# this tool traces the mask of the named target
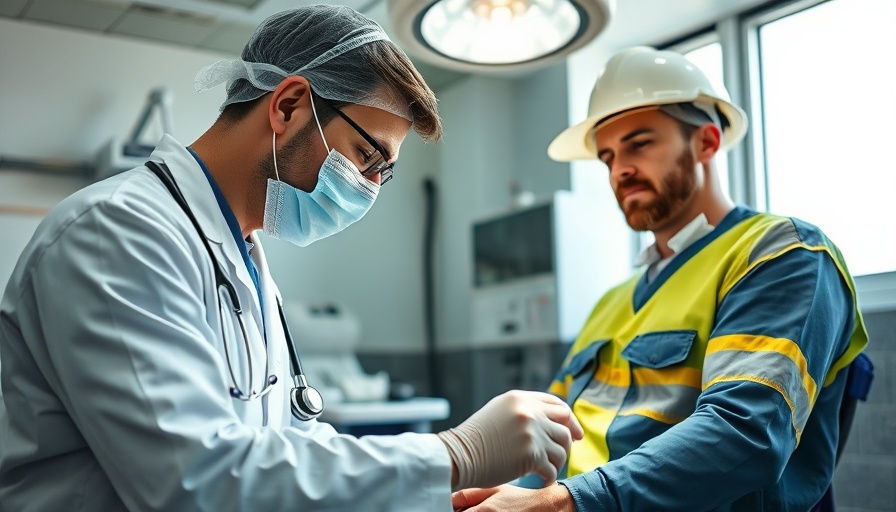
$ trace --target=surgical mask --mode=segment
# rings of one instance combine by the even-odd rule
[[[377,197],[380,186],[365,178],[349,159],[327,145],[321,126],[314,111],[315,120],[324,143],[329,152],[320,169],[317,185],[313,191],[307,193],[279,180],[276,157],[276,132],[272,139],[273,160],[276,179],[268,179],[263,225],[263,231],[270,236],[304,247],[316,241],[337,233],[361,219],[369,210]]]

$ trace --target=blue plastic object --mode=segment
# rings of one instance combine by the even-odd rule
[[[866,402],[874,376],[874,367],[870,358],[862,352],[854,360],[850,365],[845,392],[849,396]]]

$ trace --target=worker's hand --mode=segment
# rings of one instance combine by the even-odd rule
[[[452,494],[452,505],[455,511],[480,512],[523,512],[576,512],[576,506],[569,492],[565,486],[557,484],[534,490],[521,488],[508,485],[487,489],[466,489]]]
[[[454,490],[475,487],[491,487],[530,473],[537,473],[549,484],[556,479],[559,469],[564,465],[571,442],[582,438],[583,430],[566,403],[554,396],[546,393],[523,391],[510,391],[493,399],[458,427],[437,434],[447,447],[456,470],[452,478],[452,486]]]

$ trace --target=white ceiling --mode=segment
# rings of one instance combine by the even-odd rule
[[[279,11],[319,2],[311,0],[5,0],[0,0],[0,16],[69,26],[110,34],[152,39],[182,45],[238,54],[256,26],[268,16]],[[594,43],[616,49],[635,44],[655,44],[695,31],[727,15],[760,4],[766,0],[617,0],[616,13],[608,28]],[[359,10],[381,24],[389,34],[392,30],[387,14],[386,0],[341,0],[343,4]],[[435,90],[464,75],[425,64],[414,60]]]

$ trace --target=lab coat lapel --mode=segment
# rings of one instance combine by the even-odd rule
[[[252,354],[265,354],[266,348],[262,335],[260,309],[254,285],[219,206],[211,186],[198,162],[186,148],[169,135],[164,135],[149,159],[166,163],[209,244],[215,260],[236,291],[243,313],[249,346]],[[236,379],[240,386],[258,390],[267,376],[263,375],[267,358],[252,358],[254,382],[249,383],[248,362],[239,331],[235,331],[228,341],[235,354],[243,354],[235,360],[231,369],[236,372]],[[234,407],[246,423],[260,425],[265,422],[262,402],[236,402]]]
[[[292,386],[292,376],[289,366],[285,337],[280,319],[278,305],[282,299],[278,290],[270,274],[263,248],[257,235],[253,233],[249,238],[254,247],[250,254],[258,269],[264,308],[265,330],[267,334],[267,354],[272,366],[272,371],[279,379],[266,398],[268,404],[268,426],[279,427],[289,425],[288,410],[288,393]]]
[[[166,163],[206,237],[210,242],[215,256],[228,276],[236,276],[234,286],[237,287],[240,300],[244,305],[244,310],[252,314],[257,325],[261,325],[260,309],[253,282],[219,207],[213,191],[201,167],[191,153],[171,136],[166,134],[162,138],[150,159]],[[250,303],[252,307],[245,308]]]

